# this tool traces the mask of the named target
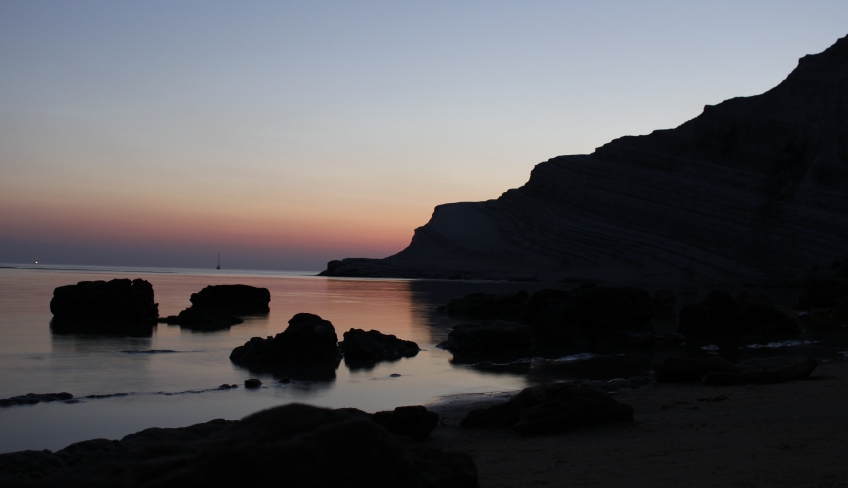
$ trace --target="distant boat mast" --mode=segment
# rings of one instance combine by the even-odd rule
[[[216,269],[220,270],[221,269],[220,260],[220,253],[218,253],[218,263]]]

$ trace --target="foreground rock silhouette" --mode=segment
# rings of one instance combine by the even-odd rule
[[[796,357],[775,356],[763,358],[755,358],[740,362],[735,365],[720,357],[700,358],[666,358],[663,363],[655,366],[655,378],[657,382],[688,382],[699,381],[711,385],[760,384],[768,384],[807,379],[818,366],[818,361],[810,357]]]
[[[153,428],[129,435],[118,441],[96,439],[75,444],[53,454],[49,451],[25,451],[0,455],[0,481],[6,486],[180,487],[189,486],[227,487],[238,486],[288,486],[309,487],[340,486],[477,488],[477,475],[474,463],[468,455],[441,451],[415,444],[391,433],[366,414],[353,410],[330,410],[296,403],[259,412],[239,421],[216,420],[183,428],[171,429]]]
[[[646,136],[625,136],[598,148],[590,155],[560,156],[535,166],[527,183],[490,201],[436,206],[430,222],[416,230],[409,247],[385,259],[347,259],[330,262],[322,275],[422,278],[592,280],[676,285],[682,282],[718,283],[780,280],[799,277],[844,255],[848,234],[848,95],[848,38],[842,38],[824,52],[803,57],[794,71],[778,86],[759,96],[733,98],[714,106],[706,106],[702,114],[674,129],[658,130]]]

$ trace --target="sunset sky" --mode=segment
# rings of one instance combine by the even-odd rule
[[[329,259],[388,256],[406,247],[415,228],[427,222],[435,204],[490,199],[525,183],[534,165],[557,155],[587,153],[613,138],[676,126],[726,98],[758,94],[781,82],[804,54],[819,53],[848,32],[847,1],[655,1],[463,2],[334,1],[272,2],[155,1],[115,2],[5,0],[0,3],[0,263],[25,263],[213,267],[218,251],[228,268],[320,270]]]

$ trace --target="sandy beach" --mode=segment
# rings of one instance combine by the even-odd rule
[[[456,426],[468,410],[505,400],[510,394],[468,395],[446,398],[442,403],[428,407],[442,414],[442,423],[425,442],[435,447],[469,453],[476,461],[481,487],[587,486],[678,487],[682,486],[795,487],[848,487],[848,362],[821,363],[809,380],[770,385],[715,386],[666,384],[616,393],[615,398],[634,407],[634,422],[582,429],[548,436],[523,437],[509,429],[461,429]]]

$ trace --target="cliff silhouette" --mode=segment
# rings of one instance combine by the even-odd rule
[[[384,259],[349,258],[328,263],[324,276],[541,280],[581,280],[660,283],[715,282],[743,283],[793,279],[825,266],[848,253],[848,35],[820,54],[805,56],[781,84],[761,95],[735,98],[705,108],[699,116],[673,129],[653,131],[650,135],[621,137],[586,155],[559,156],[535,166],[526,185],[507,191],[495,200],[437,205],[429,223],[417,229],[408,248]]]

